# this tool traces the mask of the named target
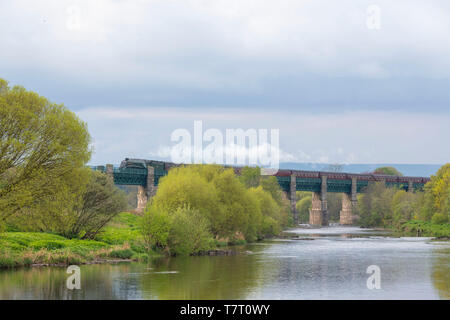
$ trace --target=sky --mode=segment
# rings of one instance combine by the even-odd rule
[[[450,2],[442,0],[352,1],[296,0],[149,0],[49,1],[0,0],[0,76],[14,85],[21,85],[42,95],[57,103],[63,103],[87,123],[93,142],[92,164],[118,163],[126,157],[166,159],[172,145],[171,133],[178,128],[193,130],[194,121],[202,121],[205,128],[279,129],[281,161],[331,163],[416,163],[439,164],[449,162],[450,155]]]

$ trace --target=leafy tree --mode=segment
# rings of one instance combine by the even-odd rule
[[[209,230],[209,223],[207,219],[196,210],[185,207],[183,208],[178,208],[172,215],[170,230],[169,232],[168,243],[171,253],[177,255],[183,255],[194,254],[208,250],[213,248],[213,237]]]
[[[141,226],[141,231],[148,248],[155,248],[159,250],[166,250],[174,255],[185,255],[194,254],[211,249],[214,242],[212,234],[210,233],[209,222],[199,211],[188,207],[181,207],[170,213],[166,211],[157,210],[154,206],[149,206],[146,210]]]
[[[384,183],[377,182],[369,185],[364,194],[361,195],[358,202],[358,211],[360,215],[360,223],[363,227],[384,226],[389,226],[392,222],[392,213],[391,208],[393,196],[396,193],[397,189],[393,188],[387,188]]]
[[[0,222],[23,209],[39,206],[43,199],[51,199],[61,189],[61,181],[71,178],[73,171],[84,166],[90,158],[91,152],[89,148],[90,138],[85,124],[76,115],[60,104],[55,104],[33,92],[18,86],[10,88],[5,80],[0,79]]]
[[[141,225],[141,233],[143,234],[144,240],[147,245],[148,249],[150,249],[154,246],[159,249],[164,249],[168,245],[169,233],[171,226],[171,220],[168,213],[169,212],[158,210],[153,206],[147,207],[142,220]]]
[[[272,217],[278,226],[277,230],[286,225],[288,216],[284,206],[280,206],[270,193],[260,186],[247,189],[241,181],[234,173],[233,169],[228,169],[215,165],[194,165],[186,167],[180,167],[170,170],[168,175],[161,179],[158,190],[150,205],[159,210],[166,211],[170,215],[178,209],[187,207],[197,211],[208,221],[209,229],[217,239],[228,239],[228,241],[244,237],[250,242],[263,236],[261,232],[261,224],[265,215]],[[280,189],[270,188],[275,194]]]
[[[327,195],[327,207],[330,221],[336,221],[336,222],[340,221],[340,213],[342,206],[342,194],[340,193],[335,193],[329,192]]]
[[[91,169],[85,167],[74,169],[71,173],[59,178],[55,182],[59,188],[50,195],[36,199],[32,205],[24,206],[19,209],[5,220],[8,226],[18,230],[32,232],[53,232],[61,234],[65,234],[75,221],[74,207],[79,205],[82,195],[86,192],[87,186],[91,176]]]
[[[432,218],[432,223],[439,224],[443,224],[448,222],[448,217],[445,215],[441,213],[435,213]]]
[[[242,167],[241,174],[238,179],[244,184],[246,188],[254,187],[258,187],[260,184],[261,173],[261,169],[258,167],[249,167],[247,166],[243,168]]]
[[[393,167],[379,167],[381,168],[377,168],[374,172],[375,174],[390,175],[397,176],[401,176],[404,175],[395,168]]]
[[[71,213],[74,217],[73,222],[64,232],[64,236],[75,237],[81,234],[83,238],[93,239],[99,231],[119,213],[127,208],[127,201],[126,194],[115,186],[113,181],[103,173],[95,171],[90,171],[90,178],[85,191],[82,195],[80,200],[73,208]]]
[[[426,221],[430,221],[434,214],[438,213],[442,215],[447,217],[447,220],[450,219],[450,163],[441,167],[435,175],[431,176],[431,180],[426,184],[425,189],[424,201],[423,206],[420,213],[421,218]]]
[[[212,231],[216,235],[221,232],[221,225],[226,224],[226,218],[220,205],[216,188],[212,180],[220,171],[213,166],[207,166],[202,172],[195,166],[189,166],[174,168],[169,171],[168,175],[161,179],[159,184],[157,193],[153,198],[151,203],[156,209],[169,212],[173,212],[182,207],[188,207],[197,210],[211,222]]]
[[[395,227],[399,227],[403,224],[414,218],[418,210],[419,205],[422,194],[418,193],[407,192],[403,190],[398,190],[393,196],[392,203],[391,201],[393,223]]]
[[[277,234],[281,231],[281,227],[285,225],[285,212],[271,196],[271,194],[266,191],[260,185],[259,187],[250,189],[251,191],[256,197],[258,201],[261,214],[261,218],[258,222],[258,232],[259,238],[263,238],[267,236],[272,236]],[[252,223],[256,223],[253,220]]]
[[[297,201],[296,205],[296,209],[299,215],[299,221],[303,223],[307,223],[309,222],[309,218],[310,210],[312,206],[312,197],[311,195],[308,195],[301,197],[301,199]]]
[[[281,206],[283,206],[287,204],[289,207],[289,201],[285,201],[288,200],[283,197],[283,192],[280,186],[276,177],[274,176],[262,176],[261,179],[260,184],[265,191],[269,192],[274,200]]]

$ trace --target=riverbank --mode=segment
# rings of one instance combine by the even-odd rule
[[[417,220],[413,220],[403,224],[398,229],[394,230],[398,232],[405,235],[412,236],[434,237],[439,239],[446,240],[450,239],[450,223],[442,224],[434,224],[430,222],[426,222]]]
[[[0,234],[0,268],[10,268],[26,266],[38,266],[61,265],[101,263],[112,263],[120,261],[139,261],[144,262],[148,261],[149,257],[158,253],[148,251],[144,244],[138,228],[140,216],[129,213],[121,213],[93,240],[69,239],[56,234],[33,232],[5,232]]]
[[[130,213],[121,213],[93,240],[69,239],[59,235],[49,233],[12,231],[0,233],[0,268],[12,268],[32,266],[62,266],[71,265],[112,263],[125,262],[148,262],[149,258],[161,257],[166,254],[147,250],[139,228],[141,216]],[[229,243],[222,241],[216,241],[216,248],[196,254],[209,256],[220,255],[235,255],[237,251],[225,249],[229,245],[245,245],[245,240]]]

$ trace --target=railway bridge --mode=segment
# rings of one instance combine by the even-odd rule
[[[298,222],[298,214],[296,210],[296,191],[312,191],[312,207],[310,211],[309,224],[319,226],[328,226],[327,192],[342,193],[342,208],[340,212],[340,225],[352,225],[356,218],[352,211],[357,203],[357,194],[362,193],[369,184],[375,182],[381,182],[390,187],[395,187],[410,192],[423,189],[424,185],[431,179],[427,177],[412,177],[371,174],[356,174],[352,173],[290,170],[279,170],[275,175],[281,188],[287,195],[290,200],[291,208],[295,221]],[[160,178],[166,175],[170,169],[181,165],[173,163],[153,160],[133,159],[126,158],[117,169],[111,164],[92,168],[104,172],[111,177],[116,185],[133,185],[138,186],[138,203],[137,210],[142,211],[145,207],[147,202],[156,192]],[[233,167],[236,174],[240,175],[241,167]]]

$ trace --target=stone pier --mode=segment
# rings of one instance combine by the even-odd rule
[[[113,182],[114,180],[114,172],[113,165],[111,164],[106,164],[106,173],[107,177],[111,179]]]
[[[409,180],[411,181],[408,181],[408,192],[414,192],[414,188],[413,181]]]
[[[355,218],[353,214],[353,209],[356,207],[357,203],[357,181],[356,177],[353,177],[352,180],[351,191],[348,195],[348,193],[343,193],[342,196],[342,209],[340,212],[340,224],[343,225],[352,225],[354,222]]]
[[[310,211],[310,219],[309,224],[316,226],[328,226],[329,222],[328,220],[327,199],[327,177],[322,175],[321,192],[313,192],[312,199],[312,207]]]
[[[340,212],[340,224],[343,225],[352,225],[353,223],[353,213],[352,206],[351,195],[343,192],[342,197],[342,209]]]
[[[296,209],[296,177],[295,175],[291,175],[290,187],[289,196],[292,214],[293,214],[294,222],[296,224],[298,224],[298,213]]]
[[[321,226],[323,221],[322,210],[322,203],[320,195],[320,193],[314,192],[313,191],[312,198],[312,206],[310,211],[309,222],[310,225]]]
[[[142,186],[138,186],[137,197],[137,206],[136,211],[139,212],[143,212],[144,208],[145,209],[148,199],[147,195],[146,188]]]
[[[146,186],[138,186],[137,199],[137,205],[136,212],[140,213],[144,211],[146,207],[148,202],[156,193],[157,187],[154,182],[155,181],[154,168],[155,167],[150,166],[147,167],[148,172]]]

